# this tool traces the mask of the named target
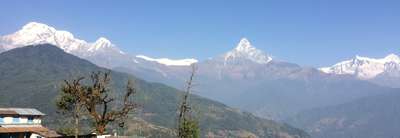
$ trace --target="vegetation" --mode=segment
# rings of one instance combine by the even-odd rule
[[[57,114],[56,97],[60,97],[60,90],[65,82],[63,80],[66,78],[73,78],[77,76],[90,76],[93,71],[106,71],[106,69],[97,66],[87,61],[66,53],[57,47],[50,45],[41,45],[14,49],[0,54],[0,105],[3,107],[29,107],[36,108],[47,114],[43,124],[53,129],[57,129],[65,125],[67,118],[59,119],[61,114]],[[134,97],[132,97],[136,104],[140,105],[133,117],[129,117],[126,121],[124,134],[136,134],[140,136],[151,137],[171,137],[175,135],[170,131],[177,127],[177,107],[182,101],[179,95],[183,95],[183,92],[171,87],[158,83],[153,83],[144,81],[128,74],[111,71],[110,73],[112,77],[109,86],[113,90],[112,94],[116,97],[122,97],[126,91],[126,82],[130,80],[134,81],[136,92]],[[190,94],[190,100],[191,104],[196,106],[196,116],[200,130],[201,137],[206,137],[211,135],[223,137],[228,136],[237,137],[241,134],[245,134],[254,135],[260,137],[266,137],[272,133],[286,134],[292,137],[309,137],[304,131],[291,127],[291,126],[260,118],[248,113],[238,111],[221,103],[198,96]],[[121,105],[124,99],[115,99],[116,105]],[[80,133],[87,133],[91,130],[84,130],[88,127],[81,127]],[[144,126],[134,126],[138,119]],[[81,122],[81,126],[91,123],[87,121]],[[111,130],[115,129],[111,124],[106,130]],[[85,80],[82,84],[90,84],[90,81]],[[133,133],[139,131],[143,133]]]
[[[81,84],[81,80],[85,78],[81,77],[77,79],[70,81],[65,80],[65,83],[63,87],[62,85],[61,92],[61,97],[57,100],[56,105],[57,103],[57,107],[63,114],[67,114],[72,115],[75,121],[74,124],[74,134],[75,138],[78,138],[79,134],[79,127],[80,129],[79,123],[81,116],[83,112],[82,108],[84,103],[83,104],[84,101],[80,95],[83,95],[84,88]],[[62,131],[67,133],[71,133],[71,129],[65,127]]]
[[[193,85],[193,81],[195,74],[196,70],[196,66],[197,65],[193,64],[190,66],[192,67],[191,74],[188,81],[187,82],[186,90],[185,90],[182,101],[179,107],[178,126],[178,137],[181,138],[199,138],[200,136],[200,130],[197,121],[191,117],[191,112],[192,108],[190,106],[188,101],[189,99],[190,94],[192,90]]]
[[[57,103],[58,108],[65,112],[71,112],[74,116],[76,124],[75,137],[77,137],[79,133],[78,125],[79,123],[79,118],[82,113],[83,112],[82,108],[87,109],[83,111],[87,114],[92,118],[96,132],[101,135],[105,133],[107,125],[111,122],[118,120],[123,124],[124,119],[126,118],[129,112],[133,110],[136,106],[130,98],[136,91],[129,81],[128,82],[126,90],[126,93],[123,98],[123,102],[122,106],[120,110],[114,110],[110,108],[110,103],[116,100],[110,96],[110,91],[109,86],[111,78],[110,72],[103,72],[92,72],[90,79],[91,83],[90,85],[84,85],[80,83],[85,77],[79,77],[78,79],[70,81],[65,80],[65,84],[62,88],[62,96]]]

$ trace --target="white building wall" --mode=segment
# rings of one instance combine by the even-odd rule
[[[13,121],[13,117],[4,117],[4,124],[11,124]]]
[[[28,118],[26,117],[20,117],[19,122],[19,123],[23,123],[24,124],[28,123]]]
[[[42,123],[41,122],[41,119],[39,118],[34,118],[33,123],[38,124]]]
[[[43,136],[33,133],[32,134],[30,137],[31,138],[45,138]]]
[[[4,124],[29,124],[28,121],[28,117],[19,117],[19,122],[17,123],[13,122],[13,117],[5,117],[3,118]],[[36,118],[33,119],[33,124],[41,124],[41,118],[36,117]]]

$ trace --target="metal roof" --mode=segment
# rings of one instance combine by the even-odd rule
[[[16,112],[16,114],[21,115],[31,115],[44,116],[45,114],[41,112],[36,109],[32,108],[0,108],[0,113],[3,112]]]

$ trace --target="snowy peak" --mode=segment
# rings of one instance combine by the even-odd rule
[[[176,60],[165,58],[161,58],[155,59],[157,58],[152,58],[142,55],[138,55],[135,57],[139,58],[149,61],[156,62],[160,64],[162,64],[168,66],[188,66],[194,63],[196,63],[199,61],[197,60],[192,58],[188,59],[180,59]]]
[[[248,60],[261,64],[265,64],[271,61],[272,59],[272,58],[266,55],[263,51],[259,50],[252,46],[249,40],[245,38],[242,38],[236,47],[236,48],[228,52],[224,55],[223,54],[224,60],[224,62],[227,63],[238,62],[244,60]]]
[[[100,45],[103,47],[110,47],[111,46],[111,42],[107,39],[103,37],[101,37],[97,40],[96,40],[95,44]]]
[[[21,30],[19,32],[23,33],[38,34],[49,33],[53,33],[57,30],[56,29],[45,24],[35,22],[31,22],[23,26]]]
[[[71,32],[61,30],[57,30],[54,28],[45,24],[34,22],[30,22],[22,27],[20,30],[12,34],[1,37],[2,43],[4,45],[0,45],[0,47],[2,47],[7,50],[13,49],[14,48],[23,46],[40,44],[47,43],[55,45],[67,52],[71,52],[76,51],[82,49],[82,48],[86,43],[85,41],[74,38],[74,37]]]
[[[93,43],[88,50],[88,51],[93,52],[106,49],[114,47],[114,45],[107,39],[103,37],[101,37]]]
[[[111,55],[120,54],[125,54],[112,44],[107,38],[101,37],[93,43],[87,43],[86,41],[75,38],[73,34],[67,31],[54,29],[55,28],[42,23],[34,22],[30,22],[22,27],[20,30],[12,34],[0,37],[0,49],[8,50],[19,47],[30,45],[35,45],[39,44],[48,43],[56,46],[62,49],[66,52],[82,57],[91,56],[96,55],[98,51],[103,54],[113,54]]]
[[[247,52],[253,49],[255,49],[247,39],[248,38],[242,38],[239,43],[235,49],[235,50],[245,52]]]
[[[335,74],[343,74],[354,75],[361,79],[369,79],[373,78],[379,74],[385,72],[389,70],[393,71],[393,67],[398,67],[400,64],[400,59],[397,55],[393,54],[389,54],[389,55],[383,58],[378,59],[366,57],[362,57],[357,55],[355,58],[337,63],[331,67],[328,67],[320,68],[321,71],[326,73]]]
[[[107,53],[111,54],[112,53],[117,54],[124,55],[126,54],[122,51],[112,43],[108,39],[104,37],[101,37],[89,46],[88,52],[95,53]]]

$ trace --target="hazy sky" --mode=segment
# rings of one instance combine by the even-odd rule
[[[78,38],[91,42],[102,36],[109,39],[124,51],[134,54],[142,54],[152,57],[187,58],[193,57],[201,60],[221,54],[235,47],[242,36],[248,38],[254,46],[279,59],[307,66],[326,66],[357,55],[375,57],[382,57],[390,53],[400,53],[400,0],[273,0],[247,1],[231,0],[183,0],[179,1],[165,0],[156,1],[144,0],[109,0],[105,1],[73,0],[64,1],[58,0],[34,0],[30,1],[16,0],[3,0],[0,5],[0,36],[14,32],[30,21],[41,22],[62,30],[68,30]]]

